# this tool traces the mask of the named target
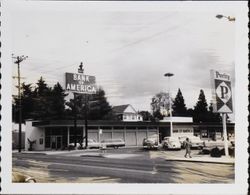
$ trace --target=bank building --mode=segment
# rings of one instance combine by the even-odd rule
[[[173,128],[173,136],[179,137],[184,136],[190,136],[194,135],[199,137],[203,140],[212,139],[216,137],[218,139],[222,138],[223,134],[222,123],[194,123],[191,117],[166,117],[162,120],[153,122],[149,121],[143,121],[141,115],[130,104],[113,106],[113,111],[118,119],[114,120],[100,120],[96,121],[88,120],[88,139],[92,139],[98,142],[108,139],[122,139],[125,143],[125,147],[142,147],[143,139],[157,134],[160,143],[166,136],[170,136],[170,122],[172,122]],[[66,149],[70,143],[74,143],[74,139],[81,140],[85,135],[85,125],[84,120],[77,120],[77,130],[75,133],[74,120],[51,120],[37,121],[27,120],[24,128],[25,132],[23,135],[25,140],[24,145],[25,150],[29,150],[30,145],[29,141],[33,141],[34,143],[32,147],[33,150],[62,150]],[[227,123],[228,135],[234,135],[234,123]],[[17,136],[13,136],[13,143],[17,142]]]

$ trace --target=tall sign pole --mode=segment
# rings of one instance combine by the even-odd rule
[[[86,93],[85,98],[85,118],[84,116],[85,120],[85,148],[89,147],[88,146],[88,96]]]
[[[224,143],[225,151],[225,155],[228,156],[229,154],[228,149],[228,145],[227,130],[226,123],[227,113],[232,113],[233,111],[232,97],[231,82],[231,78],[229,74],[218,72],[220,71],[211,70],[210,72],[211,78],[212,90],[213,108],[213,112],[220,113],[222,114],[223,132]]]
[[[22,110],[21,93],[21,86],[20,65],[21,62],[28,58],[28,56],[21,55],[23,56],[15,56],[17,57],[12,56],[12,57],[17,60],[13,63],[17,64],[18,72],[18,77],[17,75],[18,83],[18,107],[19,113],[18,111],[19,115],[19,128],[18,143],[19,143],[18,146],[18,151],[20,154],[22,147]]]
[[[96,94],[97,90],[96,81],[95,76],[85,75],[84,73],[83,64],[81,61],[81,64],[79,66],[78,73],[67,73],[65,74],[66,78],[66,81],[65,86],[66,90],[74,93],[75,112],[76,110],[76,94],[81,95],[85,94],[85,109],[84,113],[85,123],[85,145],[86,149],[88,146],[88,100],[88,95],[91,94]],[[76,132],[77,127],[76,121],[76,117],[75,120],[75,124],[74,122],[75,130],[75,134]],[[75,146],[76,144],[76,138],[75,140]]]
[[[166,77],[168,77],[168,92],[169,106],[170,120],[170,136],[173,136],[173,129],[172,114],[172,105],[171,101],[170,86],[171,86],[170,81],[170,77],[174,76],[174,74],[172,73],[167,73],[163,75]]]
[[[76,93],[73,93],[74,97],[74,147],[78,146],[77,145],[77,110],[76,97]]]

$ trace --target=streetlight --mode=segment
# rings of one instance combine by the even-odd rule
[[[226,119],[226,115],[227,117],[226,113],[222,113],[222,117],[223,131],[224,144],[225,152],[225,156],[229,156],[228,144],[227,139],[227,134]],[[233,22],[237,19],[235,17],[220,15],[222,14],[218,14],[217,16],[216,14],[216,18],[220,19],[223,18],[227,18],[229,22],[230,21]]]
[[[224,15],[219,14],[215,16],[217,17],[216,18],[220,19],[225,18],[226,18],[230,21],[235,21],[236,20],[235,17],[228,16],[224,16]]]
[[[173,134],[173,130],[172,117],[172,106],[171,101],[170,88],[171,84],[170,86],[170,77],[174,76],[174,74],[172,73],[165,73],[164,76],[167,77],[168,77],[168,84],[169,82],[168,91],[169,102],[169,106],[170,120],[170,136],[174,135]]]

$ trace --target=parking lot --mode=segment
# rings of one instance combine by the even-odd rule
[[[183,157],[186,150],[146,150],[141,147],[133,147],[131,148],[107,149],[105,152],[97,149],[85,150],[59,151],[17,153],[13,153],[13,171],[36,178],[37,182],[50,182],[63,183],[67,182],[94,183],[177,183],[230,183],[234,181],[234,164],[232,163],[217,161],[212,162],[206,161],[212,157],[199,155],[199,150],[192,150],[193,161],[189,161]],[[194,160],[200,158],[197,162]]]

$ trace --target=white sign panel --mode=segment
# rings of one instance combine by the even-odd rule
[[[210,72],[211,76],[212,90],[213,97],[212,95],[213,101],[213,111],[219,113],[231,113],[233,112],[232,97],[231,82],[231,78],[229,74],[223,73],[220,72],[215,70],[211,70]]]

